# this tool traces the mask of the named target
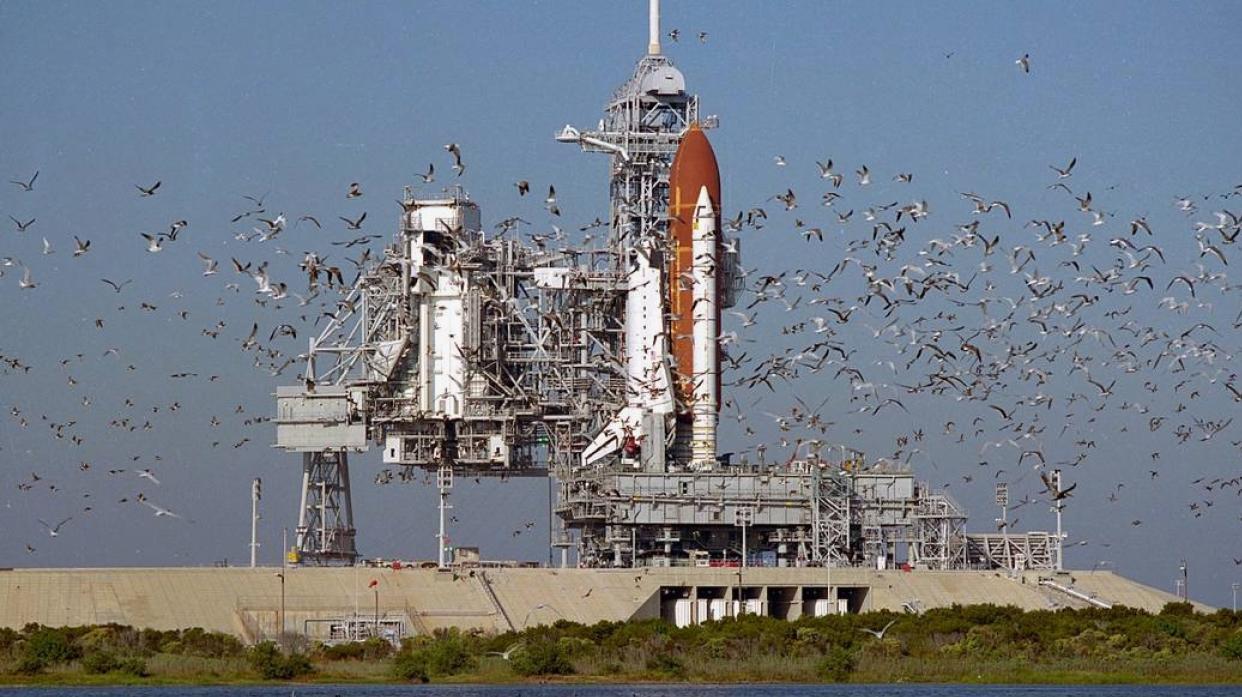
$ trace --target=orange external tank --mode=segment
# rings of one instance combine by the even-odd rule
[[[692,250],[693,230],[696,215],[695,206],[702,188],[706,187],[715,212],[716,230],[720,229],[721,198],[719,169],[714,152],[703,130],[696,124],[692,124],[684,136],[674,157],[669,176],[669,217],[667,303],[670,316],[668,329],[674,368],[673,378],[679,416],[688,416],[693,394],[692,385],[696,377],[693,373],[693,283],[690,271],[695,261]],[[710,264],[715,274],[719,275],[723,249],[717,237],[714,259],[697,261]],[[720,302],[716,301],[716,327],[719,323]],[[719,395],[720,376],[718,371],[715,378]]]

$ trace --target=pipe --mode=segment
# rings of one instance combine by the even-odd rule
[[[1039,579],[1039,584],[1054,589],[1095,606],[1104,609],[1112,609],[1111,604],[1070,587],[1065,586],[1050,579]]]
[[[653,56],[661,54],[660,36],[660,7],[659,0],[649,0],[649,39],[648,54]]]

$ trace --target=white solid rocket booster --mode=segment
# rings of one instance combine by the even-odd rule
[[[719,401],[717,382],[718,366],[718,274],[716,213],[706,186],[700,188],[696,205],[693,225],[691,274],[693,279],[693,389],[691,455],[694,466],[700,469],[709,469],[715,466],[716,454],[717,408]]]

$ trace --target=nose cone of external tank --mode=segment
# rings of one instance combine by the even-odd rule
[[[700,187],[706,187],[716,209],[719,210],[720,198],[720,174],[715,154],[705,132],[696,124],[692,124],[685,134],[675,155],[670,173],[670,185],[683,191],[683,200],[691,204],[696,200]]]

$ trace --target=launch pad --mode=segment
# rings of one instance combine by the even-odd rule
[[[814,441],[783,463],[735,461],[717,452],[716,437],[721,400],[722,310],[733,305],[744,284],[739,243],[722,227],[720,171],[706,134],[719,120],[700,115],[698,98],[687,90],[684,76],[660,50],[658,0],[652,0],[649,44],[632,77],[614,92],[596,129],[562,128],[555,139],[608,157],[610,204],[603,243],[576,248],[560,234],[506,235],[522,222],[505,220],[492,233],[483,227],[480,207],[460,188],[421,198],[406,188],[398,230],[380,258],[365,267],[324,330],[310,340],[302,383],[277,392],[277,446],[303,456],[303,479],[295,557],[303,565],[352,564],[357,558],[348,455],[379,446],[384,464],[406,478],[416,469],[435,472],[440,501],[439,566],[448,566],[445,512],[455,475],[552,477],[556,483],[554,546],[561,548],[561,566],[598,567],[743,566],[908,568],[934,570],[1006,568],[1012,571],[1059,568],[1063,535],[1043,533],[966,534],[964,510],[946,493],[934,491],[905,467]],[[321,263],[312,253],[303,266]]]

